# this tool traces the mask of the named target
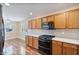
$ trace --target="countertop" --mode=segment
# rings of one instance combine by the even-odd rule
[[[54,40],[64,42],[74,44],[79,45],[79,39],[75,39],[65,38],[59,37],[55,37],[51,39]],[[24,35],[27,35],[25,36],[29,35],[30,36],[38,37],[42,34],[37,34],[29,33]]]
[[[39,37],[41,35],[35,34],[27,33],[29,34],[24,34],[30,36]]]
[[[72,39],[64,38],[56,37],[51,39],[54,40],[64,42],[74,44],[79,45],[79,40],[77,39]]]

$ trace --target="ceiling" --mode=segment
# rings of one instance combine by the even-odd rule
[[[6,6],[5,4],[1,4],[3,5],[3,15],[4,19],[12,20],[17,21],[23,20],[27,20],[31,18],[32,18],[43,15],[52,13],[57,11],[62,10],[75,6],[79,5],[79,3],[10,3],[10,6]],[[29,15],[30,12],[34,13],[32,14],[34,15]]]

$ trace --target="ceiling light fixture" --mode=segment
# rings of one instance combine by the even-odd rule
[[[30,12],[29,14],[32,15],[34,13]]]
[[[9,3],[5,3],[6,6],[10,6],[10,4]]]

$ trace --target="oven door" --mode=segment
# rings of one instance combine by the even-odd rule
[[[39,46],[45,47],[46,48],[50,48],[50,41],[46,42],[39,40]]]
[[[50,55],[50,41],[47,42],[39,40],[39,51],[42,53],[40,54]]]

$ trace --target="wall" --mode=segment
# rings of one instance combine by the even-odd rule
[[[31,29],[33,30],[28,29],[28,33],[38,35],[42,35],[46,34],[49,35],[53,35],[57,37],[67,38],[72,39],[79,39],[79,29],[62,29],[50,30],[41,30],[37,29],[39,30],[35,30]]]
[[[28,21],[24,20],[20,22],[20,34],[19,38],[25,40],[25,34],[27,30],[28,26],[27,22]]]
[[[8,39],[12,39],[20,37],[19,36],[19,31],[20,25],[19,24],[21,23],[17,22],[11,22],[15,25],[12,26],[13,30],[9,32],[5,32],[5,37],[6,41]],[[5,23],[5,25],[6,25],[6,24]]]

